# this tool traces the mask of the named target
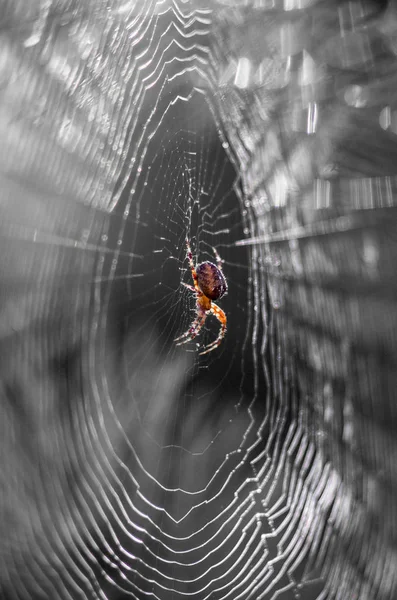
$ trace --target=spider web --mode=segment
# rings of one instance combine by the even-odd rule
[[[0,43],[1,219],[0,232],[2,378],[0,590],[4,598],[180,599],[392,599],[396,594],[395,428],[395,139],[394,98],[396,17],[392,9],[369,2],[339,2],[330,8],[321,2],[225,2],[62,0],[26,2],[2,2]],[[210,316],[197,340],[178,348],[173,340],[187,329],[195,316],[195,297],[181,283],[192,284],[184,240],[191,243],[196,264],[221,254],[229,292],[219,303],[228,318],[228,332],[219,348],[202,357],[198,350],[216,338],[220,324]]]

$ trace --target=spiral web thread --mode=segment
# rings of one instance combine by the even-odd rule
[[[283,599],[391,600],[396,594],[395,348],[395,137],[394,100],[396,16],[368,2],[241,2],[36,1],[26,7],[23,1],[3,2],[4,28],[0,36],[0,132],[6,152],[1,153],[1,270],[4,292],[1,326],[4,359],[2,385],[4,404],[2,522],[2,548],[1,587],[4,597],[28,598]],[[194,319],[194,298],[180,283],[192,283],[184,242],[189,238],[197,262],[213,259],[213,246],[221,253],[230,293],[221,301],[228,318],[228,334],[217,351],[200,358],[195,343],[177,349],[173,341]],[[216,335],[217,325],[209,318],[197,344],[204,345]]]

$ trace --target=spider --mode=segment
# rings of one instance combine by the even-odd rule
[[[210,352],[219,346],[225,335],[226,331],[227,319],[223,310],[216,305],[213,301],[219,299],[227,293],[227,283],[222,270],[222,260],[214,247],[213,249],[216,260],[216,265],[211,262],[207,261],[201,263],[195,267],[189,240],[186,239],[187,256],[193,280],[193,286],[185,283],[181,283],[196,295],[196,317],[187,331],[179,337],[174,340],[178,346],[187,343],[192,340],[198,335],[204,324],[208,315],[211,313],[219,320],[221,327],[217,339],[203,349],[199,354],[202,355]]]

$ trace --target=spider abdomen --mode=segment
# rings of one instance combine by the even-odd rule
[[[206,261],[198,265],[196,269],[198,286],[205,296],[211,300],[216,300],[222,297],[227,291],[227,285],[226,280],[221,270],[214,264],[208,261]]]

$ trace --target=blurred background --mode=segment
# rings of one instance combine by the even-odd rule
[[[397,117],[397,8],[393,0],[29,0],[0,0],[0,392],[0,595],[1,599],[306,600],[394,600],[397,596],[397,405],[396,401]],[[195,317],[195,297],[182,283],[193,284],[185,250],[189,239],[196,264],[214,259],[214,247],[221,255],[229,293],[218,302],[228,317],[228,331],[219,347],[204,356],[198,353],[218,335],[219,323],[211,316],[195,341],[177,347],[174,340],[189,328]]]

